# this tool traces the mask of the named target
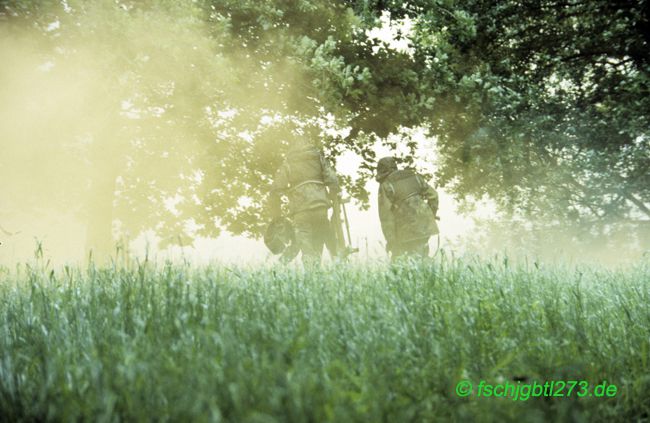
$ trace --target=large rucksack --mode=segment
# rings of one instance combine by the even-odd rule
[[[397,242],[401,243],[428,238],[438,232],[434,213],[423,195],[427,188],[426,181],[411,169],[393,171],[382,183],[382,189],[392,205],[392,211],[395,221]]]
[[[307,148],[296,151],[290,151],[286,158],[287,173],[289,181],[289,196],[291,205],[294,213],[300,211],[317,207],[330,207],[331,205],[328,196],[323,173],[323,156],[316,148]]]

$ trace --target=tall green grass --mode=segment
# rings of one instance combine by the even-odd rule
[[[650,266],[645,262],[619,271],[570,267],[544,267],[535,263],[512,265],[505,259],[486,261],[441,257],[433,260],[386,265],[336,265],[308,271],[284,267],[239,268],[218,265],[196,268],[186,265],[155,266],[146,262],[126,268],[66,268],[54,271],[41,264],[0,271],[0,420],[105,421],[128,420],[270,422],[282,421],[387,422],[462,420],[467,421],[646,421],[650,415]],[[462,379],[491,382],[576,379],[617,384],[618,394],[613,398],[532,398],[525,402],[502,398],[457,397],[453,388]]]

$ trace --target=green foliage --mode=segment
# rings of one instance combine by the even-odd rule
[[[648,94],[650,67],[648,52],[648,7],[646,2],[542,2],[532,3],[475,1],[457,5],[468,13],[476,32],[456,39],[455,47],[460,48],[457,97],[458,106],[451,111],[460,114],[462,119],[445,119],[439,134],[442,163],[439,178],[443,184],[449,184],[458,195],[489,196],[497,200],[503,209],[545,225],[559,221],[568,226],[582,225],[602,232],[620,221],[632,221],[650,216],[649,165],[650,139],[648,135],[650,102]]]
[[[76,46],[89,46],[103,55],[91,61],[105,79],[106,103],[99,116],[111,115],[118,140],[91,126],[91,160],[118,152],[122,163],[116,168],[93,167],[107,180],[118,180],[115,216],[133,233],[153,227],[167,240],[217,235],[220,228],[257,237],[266,215],[264,204],[271,176],[296,122],[310,128],[310,137],[320,138],[334,159],[347,149],[364,158],[357,177],[344,180],[348,192],[364,203],[369,196],[364,187],[374,164],[373,143],[408,128],[423,126],[437,139],[439,154],[438,182],[461,198],[488,196],[496,200],[501,210],[544,224],[555,221],[602,230],[621,220],[633,221],[650,214],[648,90],[648,2],[550,2],[424,0],[410,1],[328,1],[322,0],[226,1],[203,0],[176,2],[43,2],[3,1],[0,5],[2,24],[32,22],[51,49],[52,60],[74,65],[84,61]],[[387,17],[392,25],[408,20],[413,30],[395,36],[408,41],[407,50],[397,50],[369,34]],[[166,210],[164,200],[178,195],[182,200],[175,214]],[[126,118],[122,102],[127,100],[138,119]],[[186,220],[193,219],[198,231],[187,231]],[[57,19],[61,26],[52,32],[46,28]],[[325,127],[346,135],[324,135]]]
[[[68,268],[55,271],[40,263],[0,273],[0,420],[55,420],[344,421],[433,421],[459,419],[474,421],[634,421],[648,415],[648,312],[650,271],[646,262],[618,271],[543,266],[537,263],[514,265],[504,257],[488,261],[442,257],[426,263],[406,262],[389,267],[339,266],[308,272],[279,267],[256,268],[167,266],[156,267],[146,262],[127,268]],[[457,398],[453,388],[460,379],[493,383],[515,380],[580,379],[595,383],[605,380],[619,387],[616,398],[532,398],[525,402],[502,398]]]
[[[623,221],[629,226],[650,215],[649,145],[649,76],[648,3],[641,1],[622,2],[594,1],[589,2],[443,1],[393,1],[351,2],[356,11],[368,22],[389,11],[391,19],[410,18],[415,24],[411,35],[412,59],[401,62],[402,72],[414,71],[419,79],[417,88],[402,86],[399,91],[406,99],[411,94],[424,94],[426,106],[401,101],[400,107],[413,112],[414,121],[399,117],[406,125],[425,124],[437,139],[440,162],[437,181],[461,198],[480,198],[485,195],[496,200],[501,210],[536,222],[539,230],[558,221],[568,227],[580,226],[595,233],[610,231]],[[389,89],[380,91],[391,97]]]

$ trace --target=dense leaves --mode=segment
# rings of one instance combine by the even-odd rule
[[[116,194],[114,215],[132,235],[152,226],[169,242],[200,235],[215,236],[220,228],[257,237],[266,219],[265,200],[271,177],[292,136],[318,137],[334,159],[347,149],[363,158],[357,177],[344,180],[348,191],[361,202],[368,200],[364,185],[374,166],[373,144],[408,128],[423,126],[437,140],[439,161],[437,180],[461,199],[492,197],[504,212],[536,220],[540,225],[576,225],[601,231],[619,222],[635,222],[650,215],[649,89],[648,2],[570,1],[361,1],[279,0],[271,2],[205,0],[196,2],[1,2],[2,26],[24,21],[37,26],[51,47],[51,60],[72,63],[83,47],[102,52],[102,59],[91,64],[105,79],[108,96],[99,116],[111,115],[111,138],[92,124],[85,134],[91,145],[91,163],[110,152],[112,167],[95,166],[94,185],[107,187],[98,194],[107,198],[101,209],[112,209],[112,194]],[[372,33],[380,27],[393,34],[391,43]],[[58,21],[54,32],[47,27]]]
[[[501,201],[504,206],[547,223],[552,220],[597,226],[622,220],[634,220],[650,216],[647,205],[650,201],[650,141],[647,134],[650,123],[648,17],[648,2],[571,2],[468,2],[467,8],[477,30],[471,44],[465,46],[465,60],[473,64],[460,79],[458,92],[465,93],[462,112],[472,115],[466,123],[447,120],[440,135],[443,162],[441,180],[452,184],[458,194],[488,195]]]

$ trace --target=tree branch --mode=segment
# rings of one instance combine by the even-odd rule
[[[650,217],[650,210],[642,201],[638,199],[632,194],[631,194],[624,191],[622,193],[625,198],[626,198],[639,208],[640,210]]]

